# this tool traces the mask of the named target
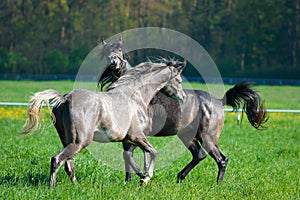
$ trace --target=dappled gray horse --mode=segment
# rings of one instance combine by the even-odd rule
[[[54,90],[47,90],[40,92],[34,94],[30,101],[31,103],[28,112],[29,116],[23,134],[27,134],[33,129],[38,127],[41,108],[43,103],[46,103],[49,108],[49,103],[54,104],[52,113],[54,125],[58,133],[64,149],[51,159],[50,176],[50,186],[54,186],[56,182],[56,174],[60,167],[65,163],[65,170],[73,182],[76,181],[72,158],[84,148],[88,146],[93,140],[99,142],[114,142],[127,141],[139,147],[144,151],[150,152],[151,159],[145,174],[140,174],[142,184],[146,184],[152,177],[156,158],[156,151],[144,136],[148,134],[151,121],[147,113],[147,107],[150,101],[159,90],[163,89],[167,95],[175,97],[181,101],[185,97],[181,87],[181,80],[180,75],[184,67],[184,63],[178,62],[174,65],[162,63],[142,63],[127,72],[108,88],[108,92],[95,92],[81,89],[75,90],[63,95]],[[131,165],[135,166],[134,160],[130,158],[128,161]]]
[[[193,156],[192,161],[178,173],[177,182],[181,182],[192,169],[202,160],[206,157],[207,153],[215,160],[218,166],[218,171],[217,182],[222,181],[224,176],[228,159],[220,149],[218,145],[218,141],[224,124],[224,105],[232,106],[236,110],[241,107],[247,115],[248,120],[253,127],[257,129],[264,128],[262,125],[267,121],[268,117],[263,104],[260,100],[258,93],[251,89],[250,85],[245,82],[240,82],[226,92],[222,99],[217,99],[205,91],[197,90],[184,90],[186,97],[183,102],[179,102],[168,97],[160,91],[151,101],[148,108],[148,114],[152,121],[152,131],[148,133],[151,136],[166,136],[177,135],[179,138],[189,150]],[[106,73],[101,75],[98,84],[103,89],[105,85],[117,80],[117,76],[121,76],[130,66],[127,61],[120,60],[119,62],[114,61],[110,63],[106,69]],[[123,142],[126,173],[126,181],[131,180],[131,166],[137,174],[141,174],[141,170],[138,166],[130,164],[131,157],[136,146],[127,142]],[[122,58],[122,42],[110,44],[110,47],[118,46],[119,54],[118,58]],[[106,51],[107,59],[111,58],[109,52]],[[110,50],[115,53],[114,48]],[[118,62],[123,64],[118,66]]]

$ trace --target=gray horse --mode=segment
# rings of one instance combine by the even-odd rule
[[[33,129],[38,127],[41,108],[44,101],[49,107],[49,103],[54,104],[52,115],[54,124],[64,148],[63,150],[51,159],[50,176],[50,187],[54,186],[56,182],[56,175],[60,167],[65,163],[65,170],[74,183],[76,180],[72,158],[84,148],[88,146],[92,141],[103,142],[129,142],[139,147],[150,154],[151,158],[145,174],[140,174],[141,180],[141,184],[147,184],[153,174],[156,156],[156,151],[146,139],[146,135],[150,132],[151,122],[147,113],[148,104],[158,91],[162,89],[167,95],[177,98],[177,100],[183,100],[185,95],[181,86],[181,79],[180,75],[186,63],[178,62],[173,65],[164,63],[142,63],[134,68],[129,70],[113,84],[109,88],[107,92],[94,92],[81,89],[72,91],[64,95],[59,94],[56,90],[47,90],[40,92],[34,94],[30,101],[31,103],[28,112],[29,116],[23,134],[27,134]],[[130,158],[128,161],[131,165],[135,166],[134,160]]]
[[[191,153],[193,157],[191,162],[178,173],[177,182],[181,182],[194,167],[202,160],[206,157],[207,153],[215,160],[218,166],[218,170],[217,183],[223,180],[228,159],[220,149],[218,145],[218,141],[224,124],[224,105],[232,106],[236,111],[243,104],[242,109],[247,115],[248,120],[253,127],[257,129],[264,128],[262,125],[267,121],[268,117],[264,107],[264,104],[260,102],[260,96],[252,89],[248,83],[244,82],[240,82],[226,92],[222,99],[217,99],[205,91],[197,90],[184,90],[186,97],[183,102],[179,102],[167,97],[164,93],[160,92],[152,99],[148,108],[148,114],[152,121],[152,131],[148,133],[151,136],[168,136],[177,135]],[[100,54],[108,59],[108,66],[99,79],[98,85],[102,90],[105,85],[109,84],[115,81],[132,66],[124,58],[122,50],[122,38],[116,43],[104,43],[104,47]],[[132,158],[136,145],[123,141],[126,176],[125,181],[131,180],[131,166],[137,174],[141,174],[142,170],[129,162]]]

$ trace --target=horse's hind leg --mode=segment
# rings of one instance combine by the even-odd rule
[[[213,158],[216,162],[218,166],[218,172],[217,183],[223,181],[225,172],[226,171],[226,167],[227,165],[228,159],[219,148],[217,144],[216,143],[213,149],[212,147],[212,149],[209,153]]]
[[[50,174],[50,184],[49,182],[50,187],[53,187],[55,185],[56,181],[56,175],[60,167],[66,162],[74,157],[82,148],[82,146],[78,144],[70,143],[72,144],[67,145],[62,151],[51,159]]]
[[[180,138],[182,141],[192,154],[193,157],[191,162],[178,173],[177,178],[177,183],[181,182],[187,175],[199,162],[205,158],[207,154],[201,147],[198,142],[196,138],[195,138],[187,144],[184,140],[184,138]]]
[[[76,181],[75,172],[73,161],[74,160],[70,159],[66,161],[65,166],[65,170],[68,175],[73,183],[77,182]]]
[[[66,132],[69,131],[64,129],[64,128],[61,110],[63,108],[59,107],[60,108],[55,107],[53,110],[53,113],[55,117],[55,121],[54,125],[56,129],[62,143],[64,148],[65,148],[67,144],[66,141],[66,137],[65,130]],[[74,165],[72,159],[70,159],[66,161],[65,166],[65,170],[68,175],[70,178],[72,182],[76,182],[75,172]]]

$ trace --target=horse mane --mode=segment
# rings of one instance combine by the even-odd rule
[[[117,69],[115,65],[112,64],[108,66],[99,78],[98,81],[97,86],[101,88],[100,89],[102,92],[105,86],[109,87],[108,88],[121,77],[126,73],[127,77],[128,76],[127,71],[128,73],[131,69],[130,70],[126,70],[126,68],[122,68]],[[137,68],[139,66],[140,69],[137,69],[137,71],[132,71],[132,75],[135,76],[137,76],[138,75],[134,73],[138,73],[142,71],[142,67],[143,69],[142,65],[149,65],[150,68],[151,64],[162,64],[168,66],[177,66],[182,63],[181,62],[172,58],[167,59],[162,57],[154,57],[152,58],[148,57],[148,62],[145,62],[140,64],[133,68]],[[145,70],[149,68],[145,66],[144,66]]]
[[[129,69],[125,74],[121,76],[114,82],[108,87],[107,91],[111,90],[117,87],[128,84],[130,81],[135,80],[139,78],[143,75],[146,70],[148,74],[150,72],[151,72],[155,70],[159,67],[167,66],[167,65],[163,63],[159,63],[143,62],[145,63],[141,63],[133,68]],[[115,78],[110,78],[111,80]],[[149,69],[150,67],[150,71]]]
[[[97,85],[100,89],[102,92],[104,88],[107,84],[108,86],[108,87],[114,82],[118,80],[121,76],[125,74],[126,70],[121,68],[117,69],[114,66],[110,65],[109,65],[102,74],[99,78],[98,81]]]

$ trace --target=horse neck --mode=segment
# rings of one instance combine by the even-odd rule
[[[112,91],[124,94],[127,96],[124,98],[129,98],[132,100],[138,101],[141,99],[144,103],[144,104],[148,105],[153,98],[166,84],[168,79],[167,80],[168,75],[162,75],[158,73],[156,74],[162,77],[159,78],[163,79],[162,81],[154,84],[144,84],[143,86],[143,83],[150,83],[154,81],[152,80],[158,80],[159,77],[153,76],[148,76],[146,75],[139,78],[133,81],[132,83],[120,86],[113,89]]]
[[[157,93],[163,88],[165,84],[164,83],[160,83],[162,84],[156,85],[154,88],[154,85],[150,86],[148,86],[140,87],[140,90],[137,90],[136,93],[139,98],[143,99],[143,102],[147,105],[149,105],[150,102]]]
[[[128,61],[126,59],[125,64],[125,72],[131,69],[132,69],[132,67]]]
[[[132,67],[127,60],[123,60],[122,63],[116,68],[111,70],[114,72],[120,70],[121,72],[119,75],[119,77],[125,74],[128,70],[132,69]],[[117,73],[119,73],[118,71]]]

